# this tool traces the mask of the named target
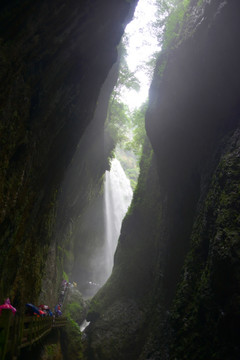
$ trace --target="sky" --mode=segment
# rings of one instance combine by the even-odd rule
[[[127,55],[126,59],[130,70],[135,71],[140,66],[145,64],[149,60],[156,51],[160,51],[160,47],[151,25],[155,19],[156,8],[155,1],[151,0],[139,0],[133,19],[126,27],[125,32],[129,40],[127,48]],[[151,80],[149,75],[147,75],[146,70],[137,70],[135,76],[140,80],[140,92],[126,90],[122,95],[123,100],[129,107],[131,111],[140,106],[148,97],[148,92]]]

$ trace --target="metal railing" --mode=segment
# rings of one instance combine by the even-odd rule
[[[44,317],[28,316],[14,316],[11,310],[2,310],[2,313],[0,317],[0,360],[4,360],[7,354],[9,359],[9,357],[16,360],[21,350],[21,349],[32,345],[37,342],[45,336],[54,328],[62,327],[67,324],[67,318],[62,316],[58,317],[52,317],[48,316]]]

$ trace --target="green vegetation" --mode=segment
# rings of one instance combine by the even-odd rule
[[[137,184],[139,172],[139,162],[141,158],[143,145],[146,136],[145,125],[145,114],[147,107],[148,103],[146,102],[138,109],[134,110],[131,116],[131,126],[132,136],[131,140],[129,140],[123,143],[123,149],[118,146],[116,147],[115,154],[116,158],[120,161],[123,168],[127,176],[130,180],[133,191],[135,189]]]
[[[44,360],[61,360],[62,358],[61,347],[59,342],[55,344],[52,344],[44,345],[43,349],[44,347],[43,353],[41,359]]]
[[[72,359],[79,360],[83,359],[83,354],[82,352],[83,350],[81,334],[78,324],[71,319],[70,318],[67,324],[62,330],[62,345],[64,356],[64,358],[68,359]]]
[[[108,110],[107,129],[111,136],[114,141],[115,144],[123,143],[123,142],[127,141],[128,137],[129,130],[130,124],[130,113],[128,108],[124,103],[119,100],[116,100],[116,98],[112,97],[110,101],[109,109]]]
[[[79,326],[83,321],[86,317],[87,308],[88,304],[84,301],[80,292],[75,288],[70,288],[67,296],[66,303],[64,306],[64,314],[69,320],[67,325],[65,328],[61,329],[62,333],[62,344],[64,356],[68,359],[75,359],[79,360],[82,359],[82,352],[83,348],[82,347],[81,334]]]
[[[167,60],[163,60],[163,61],[159,67],[158,70],[158,72],[157,72],[160,77],[162,77],[163,74],[167,63]]]
[[[139,109],[136,109],[131,113],[127,105],[123,103],[121,96],[123,89],[130,89],[139,90],[139,82],[132,71],[130,72],[126,63],[124,45],[122,45],[122,54],[118,80],[116,85],[110,98],[106,123],[106,128],[111,137],[112,138],[116,148],[112,153],[111,157],[116,156],[121,163],[126,174],[130,180],[132,188],[135,189],[137,182],[139,171],[139,167],[138,162],[141,157],[143,143],[146,135],[145,128],[145,114],[147,107],[147,102],[142,105]]]
[[[65,271],[63,271],[63,279],[65,279],[68,283],[69,281],[69,277]]]
[[[156,34],[160,44],[161,44],[163,49],[165,49],[171,45],[172,40],[177,38],[179,36],[182,29],[183,21],[185,15],[187,11],[190,0],[156,0],[156,4],[158,9],[157,14],[157,19],[153,25]],[[199,0],[199,3],[202,3],[203,0]],[[160,73],[161,76],[161,70]]]
[[[166,28],[166,23],[168,20],[168,18],[171,13],[172,12],[179,2],[178,0],[155,0],[155,1],[157,8],[157,12],[156,16],[157,20],[153,23],[153,28],[159,42],[162,46],[164,36],[165,26]]]
[[[83,321],[83,315],[84,309],[83,305],[79,302],[72,302],[68,304],[67,304],[66,308],[64,312],[65,313],[67,317],[72,319],[79,324]]]
[[[130,135],[131,123],[131,118],[129,109],[127,105],[122,102],[121,95],[123,89],[130,89],[139,90],[139,82],[134,73],[129,70],[125,57],[125,52],[123,44],[120,50],[122,53],[121,57],[121,61],[118,79],[117,83],[113,91],[109,102],[108,111],[106,122],[106,128],[113,140],[115,144],[121,144],[127,141]]]
[[[130,150],[121,149],[118,145],[115,151],[115,155],[116,157],[120,162],[123,168],[125,173],[129,179],[131,184],[132,189],[134,190],[137,184],[138,177],[139,173],[139,167],[137,159],[134,153]]]
[[[151,192],[150,189],[152,188],[147,186],[147,182],[149,181],[149,175],[151,167],[152,167],[153,151],[149,141],[148,138],[145,138],[144,146],[144,150],[141,158],[140,165],[140,171],[139,180],[134,194],[134,198],[130,208],[129,207],[128,215],[133,212],[133,208],[139,207],[147,209],[150,204],[147,199],[149,198],[145,196],[145,189],[148,188],[149,190],[149,196]]]
[[[125,47],[128,39],[124,38],[123,42],[120,47],[121,58],[120,65],[119,75],[117,83],[110,98],[107,118],[106,121],[106,128],[113,140],[115,145],[117,144],[124,149],[134,152],[139,161],[141,157],[143,143],[146,135],[145,128],[145,115],[148,104],[146,103],[142,104],[140,108],[136,109],[131,113],[128,107],[122,100],[121,95],[125,89],[130,89],[139,90],[140,85],[135,73],[129,70],[126,60],[126,51]],[[170,45],[171,41],[179,35],[181,31],[184,17],[188,7],[190,0],[156,0],[156,4],[158,9],[158,20],[152,25],[153,29],[164,49]],[[159,53],[155,53],[147,63],[140,66],[145,71],[152,69],[155,65]],[[167,60],[164,60],[157,71],[161,77],[166,67]],[[132,175],[131,170],[128,173]],[[131,180],[135,181],[132,177]]]
[[[183,0],[177,5],[176,5],[174,9],[170,14],[167,19],[165,29],[164,35],[163,46],[164,49],[170,46],[172,40],[177,38],[180,34],[182,29],[184,16],[185,16],[190,0]]]
[[[140,159],[142,154],[142,150],[146,135],[145,124],[145,115],[147,108],[148,104],[147,100],[146,102],[142,104],[140,108],[134,110],[134,111],[131,118],[132,124],[132,139],[124,146],[128,149],[129,149],[133,150],[139,161]]]
[[[64,315],[66,315],[69,319],[69,317],[79,324],[80,325],[84,319],[86,314],[88,304],[83,298],[81,294],[77,289],[78,288],[70,288],[68,292],[67,299],[64,308]]]

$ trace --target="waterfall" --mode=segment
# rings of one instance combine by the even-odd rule
[[[110,275],[112,270],[114,253],[116,249],[118,240],[120,233],[122,221],[132,200],[133,193],[130,185],[130,181],[127,177],[119,161],[115,157],[112,161],[110,171],[106,171],[105,178],[104,192],[105,210],[105,269],[107,279]]]
[[[83,280],[80,284],[80,288],[81,292],[86,299],[93,296],[107,280],[111,274],[113,266],[113,260],[121,228],[122,221],[126,213],[131,202],[133,193],[130,185],[130,181],[127,177],[119,161],[115,157],[111,163],[111,169],[105,173],[105,177],[103,197],[101,202],[99,202],[95,212],[91,211],[88,214],[85,231],[82,232],[82,236],[86,236],[88,238],[93,240],[86,252],[87,256],[83,257],[85,268],[83,267],[85,271]]]

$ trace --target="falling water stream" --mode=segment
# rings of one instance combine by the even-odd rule
[[[103,284],[111,274],[113,266],[114,253],[116,249],[118,240],[120,233],[122,221],[127,211],[132,199],[133,194],[129,179],[127,177],[119,161],[115,157],[112,161],[110,171],[106,171],[105,175],[104,192],[105,230],[104,253],[104,269],[99,270],[104,273],[101,277],[103,278]],[[89,324],[85,319],[80,326],[82,333]]]
[[[110,171],[106,171],[105,178],[104,194],[105,210],[105,245],[104,249],[105,253],[105,270],[108,278],[111,273],[113,267],[113,263],[114,253],[116,249],[118,240],[120,233],[122,221],[126,213],[131,202],[133,193],[131,188],[130,181],[127,177],[119,161],[115,157],[112,161]]]
[[[113,266],[113,260],[121,228],[122,221],[126,213],[131,202],[133,193],[131,188],[130,181],[127,177],[119,161],[115,157],[111,163],[110,171],[105,171],[105,177],[102,208],[101,209],[102,213],[101,222],[94,224],[94,219],[92,219],[93,227],[95,226],[94,233],[92,234],[97,234],[99,243],[96,243],[92,257],[88,260],[89,274],[81,288],[81,292],[86,299],[94,296],[101,286],[103,286],[111,274]],[[97,230],[100,225],[99,231]]]

